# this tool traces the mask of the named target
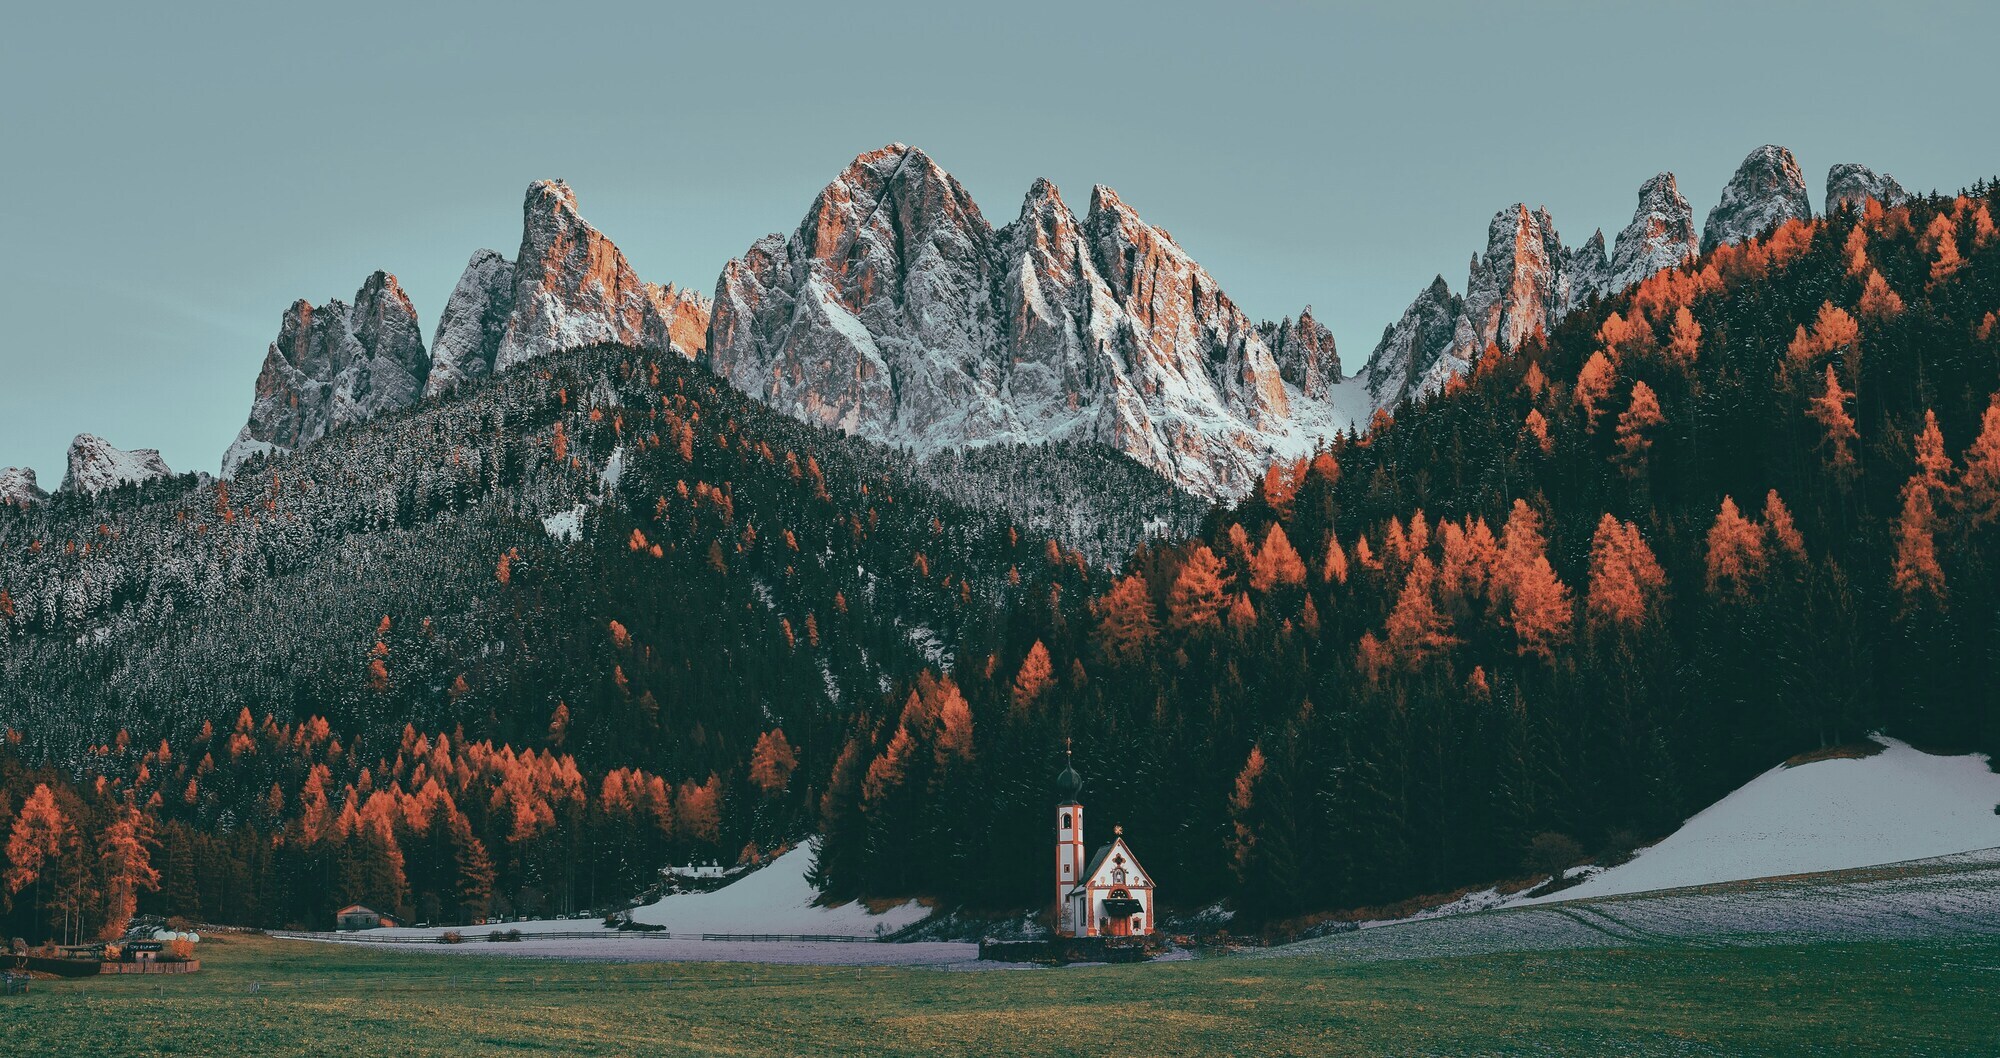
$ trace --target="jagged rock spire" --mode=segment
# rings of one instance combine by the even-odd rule
[[[692,357],[700,354],[708,326],[708,301],[697,293],[642,282],[617,246],[580,216],[574,191],[560,179],[531,183],[523,202],[523,236],[515,259],[511,262],[492,249],[482,249],[471,257],[439,322],[433,341],[433,367],[425,394],[434,395],[549,353],[601,343],[615,343]]]
[[[1801,171],[1789,149],[1767,144],[1751,152],[1739,166],[1706,219],[1700,247],[1704,253],[1715,247],[1761,237],[1789,219],[1811,220],[1812,209]]]
[[[1638,204],[1630,224],[1618,235],[1611,263],[1610,291],[1621,291],[1663,269],[1678,266],[1697,255],[1699,248],[1692,208],[1679,191],[1673,173],[1663,172],[1645,181],[1638,190]]]
[[[278,338],[270,345],[258,378],[249,420],[223,458],[222,475],[230,478],[252,456],[292,450],[340,427],[413,404],[421,397],[430,369],[415,310],[393,275],[378,270],[364,281],[352,305],[335,298],[317,307],[301,299],[284,312]]]

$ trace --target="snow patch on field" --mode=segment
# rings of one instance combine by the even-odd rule
[[[1873,866],[2000,847],[2000,780],[1983,755],[1934,756],[1891,738],[1876,736],[1886,749],[1862,759],[1835,759],[1770,770],[1692,818],[1668,838],[1638,853],[1630,862],[1596,874],[1576,886],[1521,903],[1565,901],[1724,882]]]
[[[722,889],[707,893],[675,894],[631,911],[634,922],[662,925],[674,935],[708,933],[873,936],[898,930],[928,917],[930,910],[913,901],[875,914],[857,902],[833,907],[814,906],[819,894],[807,878],[813,859],[813,842],[806,843]]]

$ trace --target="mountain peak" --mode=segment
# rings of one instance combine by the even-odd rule
[[[550,353],[600,343],[614,343],[694,357],[700,354],[706,342],[708,299],[679,287],[660,287],[642,282],[618,247],[580,215],[574,190],[560,179],[532,182],[524,196],[522,237],[515,261],[487,248],[473,253],[441,316],[433,339],[433,366],[424,393],[434,396],[516,364]]]
[[[1671,172],[1662,172],[1642,182],[1638,192],[1638,204],[1631,221],[1617,237],[1611,263],[1610,289],[1622,290],[1665,268],[1676,267],[1697,255],[1699,247],[1692,208],[1678,190],[1676,178]]]
[[[1699,249],[1704,253],[1718,246],[1761,237],[1789,219],[1811,220],[1812,209],[1801,171],[1791,152],[1784,147],[1766,144],[1752,151],[1738,167],[1706,219]]]
[[[0,506],[25,507],[45,500],[47,495],[38,485],[35,470],[25,467],[0,468]]]
[[[1866,166],[1855,163],[1839,163],[1830,167],[1827,175],[1824,211],[1829,217],[1844,207],[1859,210],[1871,197],[1886,206],[1896,206],[1907,199],[1907,193],[1893,177],[1885,173],[1879,174]]]
[[[283,313],[279,334],[268,349],[258,377],[249,419],[223,457],[222,476],[231,478],[251,457],[287,451],[315,440],[331,430],[416,403],[431,372],[416,312],[394,275],[378,270],[364,279],[351,304],[334,298],[317,307],[301,298]]]
[[[67,470],[61,489],[93,497],[107,490],[171,477],[173,473],[156,449],[120,450],[96,435],[86,433],[75,436],[67,452]]]
[[[968,444],[1076,439],[1102,442],[1206,496],[1238,495],[1250,486],[1277,445],[1302,452],[1307,445],[1290,414],[1291,386],[1263,335],[1162,229],[1148,225],[1107,186],[1093,187],[1088,215],[1080,224],[1050,180],[1033,182],[1013,223],[995,231],[955,179],[920,152],[864,154],[821,193],[791,237],[762,239],[725,268],[717,290],[708,361],[731,384],[796,417],[927,454]],[[1330,335],[1293,326],[1286,340],[1296,340],[1291,375],[1310,387],[1338,371]]]

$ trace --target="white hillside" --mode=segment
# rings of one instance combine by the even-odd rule
[[[662,925],[674,934],[727,933],[868,936],[894,931],[925,918],[930,910],[912,901],[875,915],[859,902],[833,907],[814,906],[818,893],[806,877],[814,857],[810,841],[723,888],[709,893],[675,894],[633,910],[632,917],[637,922]]]
[[[1677,832],[1620,866],[1596,874],[1580,884],[1530,902],[1581,899],[1731,881],[1862,867],[2000,847],[2000,780],[1983,755],[1933,756],[1892,739],[1876,736],[1886,749],[1863,759],[1837,759],[1772,769],[1687,821]]]

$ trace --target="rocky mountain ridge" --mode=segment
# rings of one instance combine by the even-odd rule
[[[1088,212],[1077,218],[1052,182],[1036,180],[1012,223],[995,230],[957,181],[920,149],[895,143],[860,156],[821,192],[796,230],[762,239],[725,268],[718,282],[706,361],[721,377],[771,405],[812,422],[929,454],[967,445],[1081,439],[1107,444],[1202,496],[1232,497],[1246,490],[1273,457],[1304,452],[1317,435],[1304,425],[1325,416],[1324,393],[1341,376],[1331,336],[1304,311],[1296,323],[1255,325],[1166,231],[1149,225],[1109,187],[1094,187]]]
[[[1787,220],[1814,216],[1797,162],[1787,148],[1767,144],[1752,151],[1735,171],[1697,237],[1693,211],[1670,173],[1661,173],[1642,183],[1632,221],[1620,232],[1607,263],[1600,232],[1576,249],[1565,248],[1546,209],[1531,211],[1520,202],[1497,213],[1490,224],[1485,252],[1473,256],[1464,297],[1460,300],[1439,275],[1384,334],[1359,373],[1374,407],[1390,408],[1406,398],[1419,399],[1438,392],[1489,346],[1510,352],[1537,330],[1549,328],[1593,297],[1616,295],[1662,268],[1677,267],[1716,246],[1762,236]],[[1828,170],[1828,210],[1876,198],[1892,205],[1908,197],[1893,179],[1856,164],[1842,163]]]

